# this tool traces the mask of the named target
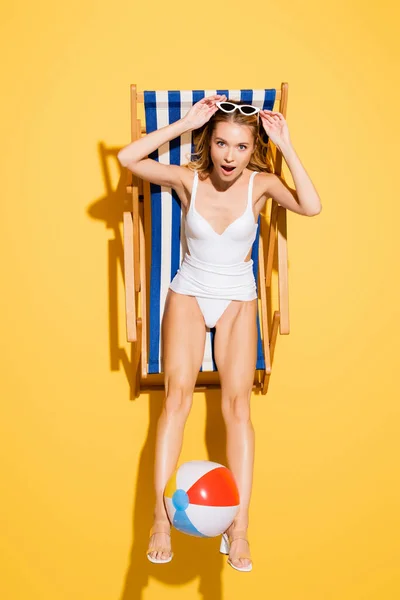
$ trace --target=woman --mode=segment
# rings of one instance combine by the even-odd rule
[[[293,148],[285,119],[279,112],[247,108],[244,102],[226,100],[226,95],[212,95],[195,103],[183,118],[145,136],[122,149],[118,155],[119,162],[141,178],[175,190],[185,212],[185,227],[188,249],[181,266],[170,285],[166,299],[162,325],[162,344],[165,379],[165,400],[157,427],[155,467],[155,484],[156,500],[147,556],[153,562],[169,562],[172,558],[170,538],[170,523],[164,506],[163,493],[166,483],[177,465],[182,445],[184,428],[192,403],[193,391],[203,358],[207,327],[215,327],[214,356],[220,377],[222,410],[227,432],[227,452],[228,464],[236,479],[240,496],[240,508],[235,520],[224,535],[229,564],[237,570],[249,571],[252,567],[247,538],[254,455],[254,431],[250,418],[250,400],[256,363],[257,330],[256,326],[257,296],[251,258],[251,248],[256,235],[258,217],[269,197],[286,208],[301,215],[312,216],[322,211],[319,196]],[[197,159],[183,166],[165,165],[146,157],[163,144],[193,129]],[[268,136],[282,153],[291,171],[296,189],[291,189],[276,176],[267,162],[267,148]]]

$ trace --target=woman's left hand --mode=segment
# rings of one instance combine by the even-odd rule
[[[288,126],[284,117],[280,112],[267,110],[261,110],[259,114],[265,131],[274,144],[280,149],[284,146],[291,145],[291,143]]]

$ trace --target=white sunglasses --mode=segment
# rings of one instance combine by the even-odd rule
[[[237,108],[244,116],[249,116],[257,114],[261,109],[257,107],[250,105],[243,105],[235,104],[230,102],[222,101],[223,102],[217,101],[216,104],[223,112],[228,113],[233,113]]]

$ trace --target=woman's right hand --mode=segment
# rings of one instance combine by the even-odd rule
[[[209,96],[202,99],[193,105],[188,112],[183,118],[188,125],[190,129],[196,129],[200,127],[210,120],[214,113],[218,110],[218,106],[216,106],[216,101],[224,101],[227,99],[226,95],[217,95]]]

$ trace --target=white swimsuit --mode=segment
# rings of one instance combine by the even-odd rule
[[[198,185],[198,172],[195,171],[190,206],[185,221],[185,234],[190,254],[186,253],[180,267],[169,286],[172,290],[178,293],[195,296],[203,315],[206,327],[213,328],[231,300],[249,301],[257,298],[256,284],[253,272],[253,260],[245,261],[256,237],[258,224],[254,220],[252,198],[253,178],[259,172],[252,172],[249,181],[246,210],[219,235],[204,217],[198,213],[195,207],[195,198]]]

